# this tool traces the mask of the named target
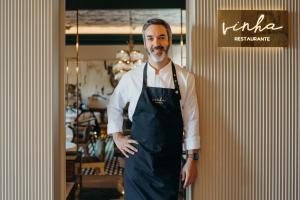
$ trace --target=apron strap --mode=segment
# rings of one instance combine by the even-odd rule
[[[181,97],[181,96],[178,82],[176,72],[175,66],[173,62],[172,61],[172,66],[173,80],[175,88],[175,93],[178,94],[179,98],[180,101]]]
[[[176,71],[174,63],[172,61],[172,67],[173,81],[175,88],[175,93],[178,94],[179,98],[180,101],[181,97],[178,81],[176,73]],[[147,86],[147,64],[149,63],[145,63],[144,69],[143,72],[143,88],[146,88]]]
[[[143,88],[146,88],[147,86],[147,62],[146,62],[144,67],[143,74]]]

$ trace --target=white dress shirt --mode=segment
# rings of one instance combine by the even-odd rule
[[[108,118],[108,134],[119,132],[122,132],[123,120],[123,109],[129,101],[128,116],[131,121],[139,98],[142,90],[143,80],[143,72],[144,66],[135,68],[125,74],[124,74],[114,91],[111,97],[107,108]],[[197,99],[195,88],[195,79],[193,74],[184,69],[176,65],[176,72],[181,95],[180,103],[182,112],[184,137],[185,148],[188,150],[200,148],[199,123],[199,119]],[[166,66],[161,69],[157,75],[154,68],[149,63],[147,70],[147,86],[151,87],[170,88],[175,88],[172,76],[172,65],[170,61]]]

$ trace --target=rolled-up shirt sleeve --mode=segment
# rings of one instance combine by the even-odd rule
[[[195,78],[193,74],[189,73],[187,81],[187,88],[185,99],[182,106],[183,107],[182,112],[183,119],[184,125],[183,130],[184,128],[184,140],[185,146],[187,150],[198,149],[200,149],[200,145],[199,124],[199,115],[197,99],[196,91],[195,86]]]
[[[109,103],[107,107],[108,122],[107,129],[108,134],[112,134],[118,132],[122,132],[123,122],[123,110],[128,101],[129,97],[128,84],[129,84],[127,79],[126,73],[121,79],[118,84],[110,98]]]

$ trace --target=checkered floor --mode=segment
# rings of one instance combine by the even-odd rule
[[[123,175],[124,171],[124,168],[120,167],[120,165],[118,161],[118,157],[114,156],[114,143],[112,138],[110,137],[106,139],[105,154],[105,168],[104,168],[106,176],[107,175]],[[98,174],[97,169],[91,168],[83,168],[82,170],[82,174],[87,175],[94,175]]]

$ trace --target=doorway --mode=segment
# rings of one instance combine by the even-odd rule
[[[122,7],[120,1],[114,1],[116,4],[101,5],[79,1],[66,1],[65,22],[65,68],[64,72],[65,88],[65,124],[66,168],[66,181],[67,199],[123,199],[124,189],[123,177],[125,160],[114,144],[111,136],[107,135],[107,113],[106,109],[110,96],[121,78],[125,73],[135,67],[139,67],[143,65],[147,57],[144,51],[141,31],[143,23],[148,19],[154,17],[161,18],[170,23],[173,33],[173,44],[169,54],[170,58],[177,64],[184,67],[186,62],[185,51],[185,8],[164,3],[160,8],[146,3],[140,6],[140,1],[132,1]],[[131,123],[125,109],[124,114],[123,130],[124,134],[130,134]],[[181,190],[180,199],[186,199],[186,191]]]

